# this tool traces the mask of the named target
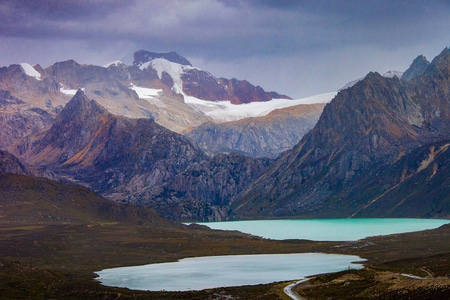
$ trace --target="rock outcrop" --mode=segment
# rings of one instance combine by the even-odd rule
[[[171,219],[211,221],[221,221],[229,219],[232,213],[229,209],[230,205],[245,189],[252,185],[253,181],[266,171],[272,162],[270,159],[254,159],[236,154],[224,155],[226,154],[220,154],[209,160],[193,164],[184,171],[179,173],[171,180],[161,186],[148,189],[144,192],[135,196],[139,204],[144,204],[154,208],[160,212],[164,212],[164,216]]]
[[[8,173],[22,175],[30,175],[31,173],[27,168],[27,167],[22,164],[17,157],[6,151],[0,150],[0,173]]]

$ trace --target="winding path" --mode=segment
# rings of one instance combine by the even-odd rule
[[[307,278],[300,280],[290,284],[283,289],[284,293],[289,297],[294,300],[306,300],[306,299],[300,296],[292,290],[293,287],[299,284],[307,281],[311,279],[312,278]]]
[[[299,295],[295,292],[294,293],[293,288],[297,285],[312,279],[313,278],[306,278],[292,283],[286,286],[283,290],[285,294],[289,297],[294,300],[306,300],[305,298]],[[404,273],[400,273],[399,275],[400,275],[407,278],[418,280],[427,280],[438,279],[436,278],[432,278],[422,277]],[[431,272],[427,270],[423,269],[427,273],[432,276]]]

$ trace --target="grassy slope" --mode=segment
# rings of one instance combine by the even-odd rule
[[[81,187],[62,184],[53,181],[3,173],[0,177],[1,196],[0,201],[1,214],[0,221],[0,293],[4,299],[22,299],[26,298],[45,299],[49,298],[98,299],[116,298],[119,292],[125,298],[134,298],[136,293],[147,299],[151,296],[160,299],[184,298],[189,299],[204,299],[206,294],[216,292],[168,293],[137,292],[101,286],[98,282],[92,280],[95,271],[116,266],[145,264],[155,262],[172,261],[183,257],[228,254],[267,253],[284,253],[322,250],[322,244],[297,241],[269,241],[234,232],[213,231],[201,226],[186,226],[169,222],[160,218],[151,210],[115,203],[104,199]],[[243,294],[254,293],[257,289],[261,295],[265,289],[273,298],[273,293],[278,294],[280,290],[268,286],[248,287]]]
[[[110,202],[81,187],[66,185],[47,180],[0,173],[0,293],[4,299],[44,299],[53,298],[76,299],[130,299],[213,299],[227,296],[244,299],[280,299],[282,286],[274,284],[216,289],[194,292],[177,293],[161,292],[141,292],[102,286],[93,279],[95,271],[115,266],[134,265],[175,260],[183,257],[228,254],[308,252],[330,252],[348,254],[356,254],[368,259],[369,269],[352,273],[353,271],[319,277],[300,291],[311,299],[325,299],[332,297],[339,299],[354,299],[356,292],[360,299],[402,299],[399,295],[406,295],[403,299],[425,299],[436,296],[443,297],[450,291],[448,280],[440,281],[432,280],[418,284],[410,279],[398,278],[397,272],[411,273],[423,276],[443,276],[450,273],[450,226],[445,226],[437,230],[373,238],[351,243],[325,243],[302,241],[273,241],[260,239],[235,232],[213,231],[200,226],[184,226],[161,219],[150,210]]]

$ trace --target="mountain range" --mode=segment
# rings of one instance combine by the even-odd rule
[[[133,66],[117,62],[103,67],[80,65],[73,61],[60,62],[44,69],[38,65],[13,65],[0,69],[1,145],[3,149],[0,166],[8,172],[45,177],[63,182],[82,185],[112,200],[150,207],[166,218],[181,220],[217,220],[251,218],[296,217],[354,217],[358,216],[449,217],[449,186],[448,171],[450,107],[449,64],[450,50],[446,48],[430,63],[420,55],[403,74],[388,77],[372,72],[349,87],[320,97],[320,104],[309,104],[303,100],[293,100],[274,92],[267,92],[244,81],[216,78],[209,73],[193,67],[188,60],[175,53],[135,52]],[[235,117],[232,121],[216,117],[231,111],[258,111],[254,118]]]
[[[340,92],[325,108],[316,126],[291,150],[280,156],[267,172],[260,177],[232,207],[232,211],[238,216],[284,217],[288,216],[317,217],[352,217],[356,216],[387,217],[448,217],[449,190],[450,186],[448,173],[450,128],[450,92],[449,69],[450,50],[446,48],[424,69],[421,65],[418,72],[417,59],[405,73],[416,75],[405,79],[383,77],[377,73],[371,73],[353,86]]]
[[[314,99],[302,99],[292,100],[287,96],[273,92],[267,92],[245,80],[217,78],[208,72],[195,67],[185,58],[174,52],[158,53],[141,50],[134,53],[134,62],[129,66],[119,61],[102,66],[79,64],[72,60],[58,62],[44,69],[39,65],[32,66],[26,63],[12,65],[0,68],[0,91],[2,111],[1,126],[6,129],[1,132],[0,148],[8,149],[17,138],[44,131],[50,127],[57,115],[80,88],[89,99],[94,99],[107,110],[116,115],[132,118],[148,118],[165,127],[178,133],[191,131],[203,123],[218,124],[253,117],[257,118],[267,115],[273,110],[296,106],[313,101],[329,102],[335,93],[326,94]],[[280,131],[276,138],[290,147],[296,144],[301,136],[292,128],[290,119],[285,122],[279,117],[271,132]],[[235,149],[260,157],[267,155],[274,157],[280,153],[280,147],[268,148],[263,136],[259,147],[260,139],[254,139],[255,145],[254,149]],[[302,120],[296,123],[305,132],[312,128],[311,122],[303,118],[301,109],[297,109]],[[318,120],[321,110],[317,110],[314,118]],[[214,148],[221,149],[228,146],[217,144]],[[262,127],[269,125],[266,120]],[[265,151],[257,152],[264,147]]]

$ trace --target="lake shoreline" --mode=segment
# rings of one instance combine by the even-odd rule
[[[299,280],[314,275],[335,272],[352,269],[362,269],[366,260],[358,256],[326,253],[290,253],[288,254],[255,254],[194,257],[181,259],[176,262],[152,264],[137,266],[113,268],[96,272],[98,281],[107,286],[121,287],[139,290],[158,291],[162,290],[176,292],[208,289],[222,287],[232,287],[263,284],[293,280]]]

